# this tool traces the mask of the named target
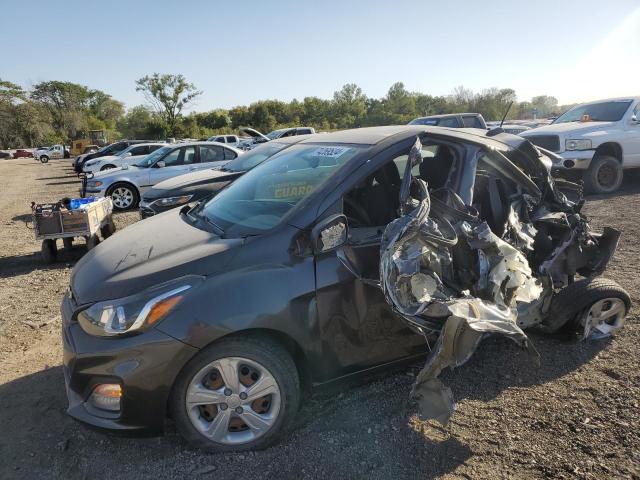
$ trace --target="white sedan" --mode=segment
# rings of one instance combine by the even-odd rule
[[[124,210],[136,207],[143,193],[161,181],[194,171],[222,166],[245,152],[227,145],[213,142],[194,142],[166,145],[141,159],[135,164],[124,164],[123,167],[88,174],[83,180],[81,196],[112,197],[115,210]]]
[[[154,143],[139,143],[131,145],[116,155],[111,155],[100,157],[87,161],[83,166],[83,172],[88,173],[94,173],[101,171],[122,167],[124,163],[132,164],[136,163],[145,156],[166,145],[164,142],[156,142]]]

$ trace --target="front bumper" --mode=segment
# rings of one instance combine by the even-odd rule
[[[562,157],[562,161],[553,164],[553,169],[562,170],[584,170],[588,169],[595,153],[595,150],[575,150],[571,151],[566,151],[557,154]]]
[[[155,329],[150,330],[138,335],[120,338],[96,337],[86,334],[74,318],[76,307],[69,295],[65,295],[62,306],[63,369],[69,406],[67,412],[71,417],[95,427],[124,432],[154,434],[163,430],[169,396],[174,380],[183,366],[198,350],[179,341]],[[120,412],[113,412],[99,409],[87,402],[96,385],[101,383],[119,383],[123,390]]]

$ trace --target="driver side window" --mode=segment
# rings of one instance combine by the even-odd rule
[[[175,166],[180,164],[180,157],[181,149],[176,149],[168,153],[164,158],[160,159],[165,162],[165,167]]]

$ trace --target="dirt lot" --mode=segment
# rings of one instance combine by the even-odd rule
[[[31,159],[0,160],[0,459],[0,478],[244,478],[545,478],[640,478],[640,267],[640,174],[629,175],[621,192],[614,196],[591,199],[586,209],[596,227],[608,224],[624,230],[620,246],[607,274],[628,289],[635,304],[623,333],[609,342],[575,343],[533,334],[532,338],[541,355],[540,368],[533,366],[528,356],[507,340],[497,338],[487,340],[468,364],[443,376],[459,402],[457,413],[446,430],[419,420],[407,398],[417,367],[364,384],[307,400],[296,428],[287,441],[268,450],[251,454],[207,455],[189,448],[171,428],[163,438],[121,438],[90,430],[67,417],[61,362],[59,302],[68,285],[71,268],[83,248],[54,267],[43,266],[39,256],[39,245],[25,225],[31,200],[51,201],[77,193],[78,183],[66,159],[43,165]],[[136,220],[136,213],[127,213],[116,217],[119,229]]]

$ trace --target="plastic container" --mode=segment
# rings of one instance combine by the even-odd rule
[[[83,205],[84,205],[97,201],[98,199],[97,197],[91,196],[92,197],[83,198],[79,198],[71,199],[71,200],[69,205],[71,210],[74,210],[81,209]]]

